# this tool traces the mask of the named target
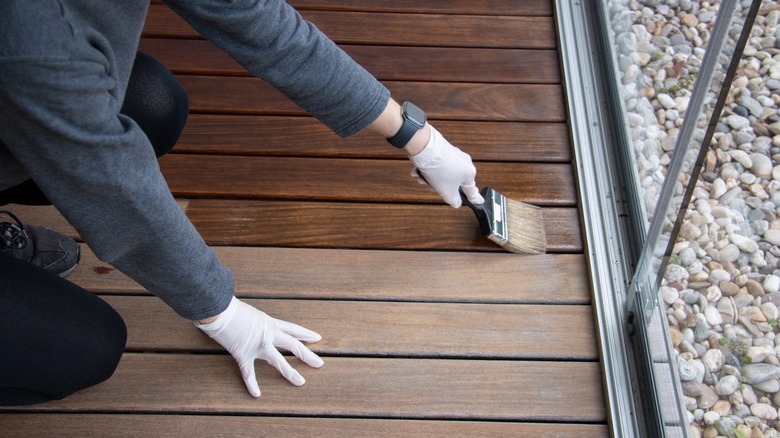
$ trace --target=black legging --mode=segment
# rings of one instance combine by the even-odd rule
[[[103,300],[70,282],[40,268],[0,252],[0,406],[33,404],[63,398],[77,391],[104,381],[112,375],[124,350],[127,334],[125,325],[120,315]]]
[[[104,381],[112,375],[124,350],[127,336],[126,327],[120,315],[103,300],[74,284],[42,269],[0,252],[0,406],[26,405],[63,398],[77,391]],[[187,95],[171,73],[157,61],[145,54],[138,53],[130,79],[122,113],[134,119],[147,135],[158,157],[170,151],[177,141],[186,121],[188,109]],[[21,184],[0,192],[0,205],[10,203],[45,205],[51,203],[31,179]]]

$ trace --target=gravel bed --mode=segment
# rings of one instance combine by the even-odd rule
[[[780,402],[780,344],[777,340],[780,299],[780,101],[780,6],[777,1],[764,1],[707,156],[660,289],[680,377],[690,434],[694,437],[780,437],[778,417]],[[608,0],[609,13],[617,51],[617,58],[635,167],[645,210],[653,212],[690,96],[718,10],[719,2],[680,0]],[[743,1],[741,7],[749,7],[750,1]]]

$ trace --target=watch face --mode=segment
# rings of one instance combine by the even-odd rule
[[[404,102],[403,107],[405,116],[408,120],[416,125],[420,128],[425,125],[426,119],[426,113],[422,109],[410,102]]]

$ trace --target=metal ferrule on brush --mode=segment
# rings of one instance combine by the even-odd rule
[[[460,189],[460,194],[463,204],[472,209],[476,216],[483,236],[496,243],[503,246],[508,240],[507,213],[507,204],[505,196],[490,187],[486,187],[480,192],[485,201],[483,204],[476,205],[470,202],[464,192]]]
[[[503,246],[508,240],[506,199],[502,194],[487,186],[482,192],[485,203],[479,206],[474,206],[473,208],[477,214],[483,236],[498,244]],[[484,218],[481,218],[482,214],[484,214]]]

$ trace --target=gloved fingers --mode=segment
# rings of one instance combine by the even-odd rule
[[[282,348],[291,352],[305,363],[314,368],[319,368],[325,363],[321,358],[304,345],[297,339],[285,333],[278,333],[274,343],[278,348]]]
[[[411,169],[410,176],[417,179],[418,183],[422,185],[427,185],[427,182],[423,179],[421,175],[421,171],[417,168],[415,167]]]
[[[483,197],[480,193],[474,182],[467,185],[465,184],[461,186],[461,188],[466,197],[472,204],[479,205],[485,202]]]
[[[259,397],[261,393],[256,377],[254,365],[254,358],[252,358],[247,361],[243,363],[239,363],[239,367],[246,387],[249,393],[254,397]]]
[[[443,200],[448,204],[454,208],[459,208],[462,204],[462,200],[458,188],[449,188],[444,190],[440,190],[439,193]]]
[[[268,346],[266,348],[262,349],[258,357],[259,358],[264,360],[279,371],[282,376],[294,385],[299,386],[303,385],[306,382],[302,375],[291,366],[276,348]]]
[[[317,342],[322,339],[320,334],[296,324],[281,320],[275,319],[277,327],[283,332],[303,342]]]

